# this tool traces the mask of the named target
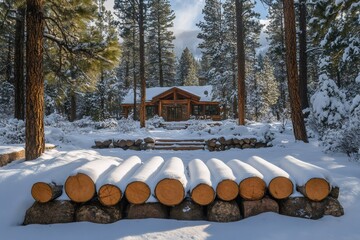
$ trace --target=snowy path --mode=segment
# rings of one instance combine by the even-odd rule
[[[340,154],[325,155],[318,146],[313,142],[309,144],[295,143],[289,134],[289,141],[286,137],[277,140],[277,146],[272,148],[260,149],[238,150],[234,149],[223,152],[194,151],[190,152],[147,151],[143,152],[126,151],[118,149],[102,149],[97,150],[81,149],[84,142],[76,146],[70,145],[64,145],[55,150],[48,151],[39,160],[28,162],[16,161],[0,169],[0,203],[2,207],[0,214],[0,227],[1,239],[75,239],[79,240],[106,239],[239,239],[239,235],[245,239],[289,240],[317,239],[338,240],[354,240],[359,239],[360,231],[358,227],[360,207],[360,164],[349,162],[345,156]],[[227,162],[234,158],[243,160],[255,155],[259,156],[277,165],[281,159],[287,155],[291,155],[297,158],[319,166],[329,170],[336,183],[340,186],[341,191],[339,199],[345,210],[345,215],[339,218],[328,216],[316,221],[283,216],[272,213],[268,213],[231,223],[216,223],[201,221],[184,221],[151,219],[143,220],[122,220],[113,224],[102,225],[90,223],[76,223],[66,224],[18,226],[22,223],[26,211],[33,203],[30,191],[32,184],[38,181],[46,179],[56,182],[65,182],[68,173],[77,167],[87,162],[100,159],[104,156],[125,159],[136,154],[142,159],[148,159],[153,156],[162,156],[165,160],[175,156],[183,159],[185,164],[197,157],[205,161],[211,158],[218,158]]]

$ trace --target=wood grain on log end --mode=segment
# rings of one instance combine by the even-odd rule
[[[182,184],[179,180],[173,179],[163,179],[157,183],[155,190],[155,195],[159,202],[167,206],[173,206],[177,205],[181,203],[185,197],[185,192],[184,188]]]
[[[266,183],[261,178],[257,177],[250,177],[248,178],[243,180],[239,185],[239,194],[243,199],[248,200],[259,200],[263,198],[265,194],[266,188]]]
[[[106,184],[102,186],[101,187],[98,192],[98,198],[101,204],[107,206],[113,206],[119,203],[122,197],[122,193],[120,189],[116,186],[111,184]]]
[[[37,201],[41,203],[45,203],[55,199],[55,198],[59,197],[62,193],[62,186],[60,185],[50,184],[43,182],[38,182],[32,185],[31,194],[33,198]]]
[[[237,196],[239,192],[239,188],[237,183],[235,181],[226,179],[220,182],[217,186],[216,191],[217,195],[221,200],[225,201],[229,201],[234,200]]]
[[[125,192],[125,195],[127,199],[130,203],[136,204],[140,204],[145,203],[148,198],[150,197],[151,191],[149,187],[146,183],[138,181],[135,181],[127,185]]]
[[[206,205],[207,205],[213,202],[216,196],[216,194],[213,188],[210,186],[206,184],[198,184],[191,192],[191,199],[196,203],[203,206]]]
[[[272,196],[276,199],[284,199],[290,196],[293,192],[293,184],[291,180],[285,177],[275,177],[269,184],[269,191]]]
[[[91,178],[85,174],[79,173],[76,175],[68,177],[65,183],[65,191],[68,196],[72,201],[80,203],[89,201],[90,200],[94,197],[95,193],[95,185]]]
[[[305,186],[305,191],[306,197],[314,201],[321,201],[327,197],[329,195],[330,191],[330,185],[325,179],[319,178],[313,178],[308,181],[307,182]]]

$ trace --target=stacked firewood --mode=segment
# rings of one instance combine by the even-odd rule
[[[33,185],[31,193],[36,202],[27,211],[24,224],[36,224],[61,223],[77,221],[87,221],[99,223],[110,223],[125,218],[131,219],[152,218],[167,218],[183,220],[205,220],[221,222],[235,221],[265,212],[273,212],[285,215],[305,218],[318,219],[325,215],[340,216],[344,214],[343,209],[337,199],[339,195],[339,189],[333,181],[329,173],[324,169],[289,156],[280,160],[278,166],[273,164],[258,156],[254,156],[244,161],[234,159],[226,163],[218,159],[213,158],[207,161],[196,159],[189,161],[186,166],[181,159],[174,157],[165,160],[158,156],[142,161],[138,156],[132,156],[121,163],[110,159],[91,161],[77,168],[70,174],[63,186],[55,183],[38,182]]]

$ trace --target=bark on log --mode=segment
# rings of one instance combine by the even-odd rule
[[[169,214],[169,208],[165,206],[160,203],[146,203],[142,204],[129,204],[127,208],[127,218],[130,219],[136,219],[155,218],[160,218],[164,219],[168,218]]]
[[[103,206],[98,202],[92,202],[83,205],[77,209],[75,216],[75,220],[78,222],[85,221],[89,222],[105,224],[112,223],[118,221],[123,218],[122,217],[122,204],[119,204],[115,206],[109,207]]]
[[[53,200],[57,198],[62,195],[62,191],[63,187],[62,185],[57,185],[53,183],[38,182],[34,184],[33,185],[31,191],[32,197],[37,201],[41,203],[45,203]]]
[[[176,157],[173,157],[165,162],[163,166],[158,174],[156,178],[158,181],[155,188],[155,195],[159,202],[167,206],[174,206],[180,204],[184,199],[186,195],[185,191],[185,187],[187,183],[187,179],[185,175],[185,169],[183,163],[181,159]]]
[[[284,199],[290,196],[293,192],[294,188],[294,184],[290,179],[290,175],[282,169],[271,163],[257,156],[251,156],[246,162],[255,168],[264,176],[264,181],[268,186],[269,194],[276,199]]]
[[[97,183],[97,188],[98,198],[101,203],[106,206],[113,206],[120,202],[123,196],[123,192],[124,192],[130,180],[130,178],[141,165],[141,159],[136,156],[132,156],[125,160],[118,166],[113,168],[109,171],[107,173],[102,179],[102,180]]]
[[[303,197],[295,197],[279,201],[279,213],[283,215],[303,218],[312,219],[317,219],[321,218],[325,215],[330,215],[338,217],[343,215],[344,211],[338,200],[331,197],[328,197],[322,201],[318,202],[312,201],[310,199]]]
[[[120,199],[121,201],[123,195],[120,189],[116,186],[112,184],[106,184],[102,186],[101,186],[98,192],[98,198],[101,204],[105,205],[106,206],[113,206],[120,202]]]
[[[68,196],[72,201],[80,203],[89,201],[90,200],[94,197],[96,191],[95,186],[95,184],[91,178],[85,174],[80,173],[76,175],[68,177],[65,183],[65,191]]]
[[[126,186],[125,195],[127,199],[130,203],[136,204],[140,204],[145,203],[150,196],[151,192],[149,185],[154,179],[153,179],[159,170],[164,161],[162,157],[153,157],[141,166],[137,170],[134,174],[129,180],[129,184]]]
[[[95,146],[98,148],[109,148],[109,147],[112,142],[112,140],[108,140],[104,141],[95,141]]]
[[[326,198],[330,193],[331,187],[329,181],[331,181],[330,173],[326,170],[320,167],[300,160],[291,156],[286,156],[280,160],[280,166],[290,174],[295,181],[297,186],[297,190],[310,199],[314,201],[320,201]]]
[[[170,208],[170,219],[185,220],[205,220],[204,211],[204,207],[194,202],[189,199],[186,199],[180,204],[174,207]]]
[[[269,197],[262,198],[264,199],[253,201],[249,201],[245,200],[241,201],[240,205],[242,214],[244,218],[246,218],[260,214],[266,212],[272,212],[279,213],[279,206],[277,202]]]
[[[263,178],[264,178],[262,174],[252,166],[237,159],[233,159],[226,164],[232,169],[232,171],[236,178],[236,180],[239,184],[239,194],[243,199],[248,200],[258,200],[264,197],[266,189],[266,184]]]
[[[202,205],[202,206],[207,205],[214,201],[216,194],[212,186],[211,178],[211,174],[208,168],[204,162],[199,159],[195,159],[190,161],[188,165],[189,180],[190,192],[191,199],[196,203]]]
[[[237,196],[239,192],[238,184],[235,181],[235,177],[230,167],[225,164],[225,163],[218,159],[213,158],[208,161],[207,160],[206,166],[207,165],[211,173],[213,178],[213,183],[215,187],[216,185],[216,193],[217,195],[221,200],[228,201],[234,200]]]
[[[319,178],[312,178],[306,182],[305,186],[297,186],[297,190],[305,196],[311,200],[316,201],[321,201],[327,197],[330,193],[330,185],[325,179]]]
[[[208,221],[219,222],[231,222],[240,220],[241,218],[240,210],[238,204],[234,201],[227,202],[227,201],[216,200],[211,204],[207,207],[207,213]]]
[[[75,218],[75,204],[69,201],[59,201],[55,200],[47,203],[43,203],[35,202],[27,211],[25,216],[24,225],[33,224],[48,224],[63,223],[67,223],[74,222]]]
[[[92,199],[95,195],[96,191],[95,184],[100,178],[100,176],[104,174],[112,168],[120,164],[116,161],[107,159],[108,160],[97,160],[89,162],[75,169],[67,179],[65,183],[65,191],[68,196],[71,200],[75,202],[80,203],[86,202]]]

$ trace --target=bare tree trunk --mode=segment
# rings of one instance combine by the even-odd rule
[[[307,86],[308,82],[307,73],[308,72],[307,67],[307,28],[306,30],[307,21],[306,19],[307,15],[306,0],[300,0],[299,3],[299,25],[300,29],[299,38],[299,86],[300,94],[302,109],[305,109],[309,107],[308,96],[307,97],[308,90]]]
[[[293,126],[294,134],[296,140],[301,140],[305,142],[308,142],[304,121],[302,111],[299,92],[298,88],[299,84],[298,81],[298,77],[296,57],[296,36],[295,17],[294,0],[284,0],[285,39],[286,53],[286,60],[287,72],[289,95],[290,99],[291,115]]]
[[[43,34],[44,30],[43,9],[43,0],[27,0],[27,12],[26,16],[27,32],[26,55],[26,124],[26,141],[25,150],[26,160],[32,160],[37,158],[44,152],[45,148],[44,123],[44,87],[43,64]]]
[[[245,57],[244,40],[244,36],[243,11],[243,4],[242,0],[235,0],[236,8],[236,14],[237,36],[237,51],[238,77],[238,116],[239,120],[238,124],[241,125],[245,125],[245,97],[246,99],[245,92]]]
[[[70,112],[69,121],[71,122],[75,121],[77,117],[77,116],[76,112],[77,114],[76,98],[76,94],[74,90],[71,90],[70,97]]]
[[[14,77],[15,99],[15,110],[14,117],[18,119],[25,120],[25,112],[24,85],[24,48],[25,38],[24,34],[25,30],[25,7],[23,6],[18,8],[17,12],[15,36],[15,40],[14,63]]]
[[[145,70],[145,49],[144,28],[144,10],[145,6],[144,4],[144,0],[139,0],[139,44],[140,54],[139,52],[140,58],[140,72],[141,92],[140,115],[140,127],[143,128],[145,127],[146,113],[146,108],[145,104],[146,96],[146,91]]]

